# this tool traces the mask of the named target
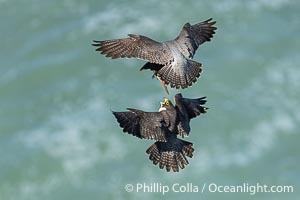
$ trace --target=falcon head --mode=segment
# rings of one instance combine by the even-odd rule
[[[167,98],[164,98],[164,102],[160,102],[160,107],[159,112],[164,111],[162,110],[167,110],[174,107],[174,106],[171,101]]]

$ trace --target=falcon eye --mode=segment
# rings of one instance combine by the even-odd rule
[[[168,106],[169,105],[169,101],[166,97],[165,99],[165,105]]]

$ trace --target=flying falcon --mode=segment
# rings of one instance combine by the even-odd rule
[[[156,142],[147,149],[145,153],[149,154],[149,158],[153,163],[155,165],[159,164],[159,168],[162,169],[165,167],[168,173],[171,169],[175,172],[179,172],[179,166],[182,170],[189,163],[186,156],[192,158],[194,150],[193,143],[188,142],[177,138],[177,134],[183,138],[189,135],[190,129],[190,120],[201,114],[206,113],[207,108],[202,106],[206,103],[206,97],[193,99],[183,98],[181,94],[176,94],[174,99],[175,99],[176,106],[175,107],[169,99],[165,98],[164,102],[161,102],[159,112],[147,112],[137,109],[127,108],[128,111],[124,112],[113,112],[114,115],[123,131],[142,139],[156,140]]]
[[[145,36],[132,34],[128,34],[128,38],[100,41],[94,41],[92,45],[97,47],[96,51],[99,51],[107,57],[111,57],[112,59],[123,58],[135,58],[147,61],[147,62],[140,70],[150,69],[154,72],[154,76],[156,76],[168,94],[167,84],[174,88],[186,88],[196,82],[197,78],[200,77],[201,69],[202,64],[191,60],[199,46],[205,42],[210,41],[217,28],[213,26],[216,22],[211,19],[192,25],[190,23],[186,23],[183,27],[180,33],[174,40],[163,42],[158,42]]]

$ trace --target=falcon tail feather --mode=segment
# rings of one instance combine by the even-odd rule
[[[160,79],[164,81],[166,85],[170,85],[171,88],[175,88],[177,89],[181,88],[184,89],[190,86],[195,82],[196,82],[198,77],[200,77],[200,73],[203,72],[201,68],[202,64],[194,61],[192,60],[187,60],[187,63],[185,67],[181,69],[176,69],[171,65],[166,66],[162,67],[158,72],[157,70],[157,75]]]
[[[172,138],[171,140],[167,140],[167,142],[156,142],[152,145],[146,150],[146,153],[149,154],[149,158],[153,163],[155,165],[159,164],[159,168],[161,169],[166,168],[166,172],[170,172],[172,168],[173,173],[174,172],[179,172],[179,168],[184,169],[189,163],[186,157],[187,156],[192,158],[194,150],[193,145],[194,144],[177,138]]]

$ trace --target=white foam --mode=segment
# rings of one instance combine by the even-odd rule
[[[104,124],[110,124],[107,118],[103,117],[101,113],[107,113],[105,103],[101,98],[95,97],[83,107],[78,109],[77,111],[72,109],[63,114],[59,113],[53,117],[49,122],[34,130],[28,133],[21,133],[20,140],[24,143],[27,148],[35,148],[43,150],[51,157],[58,159],[61,163],[66,175],[75,183],[80,182],[80,174],[81,174],[95,166],[99,162],[108,162],[115,159],[122,159],[126,154],[125,148],[120,138],[110,132],[110,128]]]
[[[287,5],[292,1],[288,0],[271,0],[273,1],[265,0],[257,0],[253,1],[249,1],[248,3],[248,6],[253,10],[261,10],[262,8],[266,8],[277,9],[275,10],[282,8],[282,7]]]
[[[240,148],[236,149],[230,146],[225,145],[227,144],[218,143],[213,146],[211,150],[204,149],[200,149],[201,157],[196,165],[198,165],[197,169],[199,169],[203,172],[210,170],[213,166],[217,166],[223,168],[227,168],[233,166],[245,166],[254,161],[260,158],[270,151],[275,145],[275,144],[279,142],[280,134],[289,133],[289,131],[293,131],[295,127],[293,123],[291,118],[287,116],[281,116],[279,117],[275,117],[269,121],[264,121],[257,124],[253,129],[249,130],[236,130],[231,136],[231,140],[236,142],[235,146],[236,145],[240,144]],[[242,135],[243,139],[235,140],[235,137],[241,137]]]
[[[149,37],[151,37],[147,34],[151,33],[155,33],[157,34],[163,30],[163,25],[164,21],[165,20],[161,19],[160,20],[155,17],[151,16],[142,16],[144,17],[139,17],[138,20],[130,23],[125,24],[119,31],[124,35],[128,34],[129,33],[143,34]],[[159,36],[160,35],[155,36],[158,38]]]
[[[99,29],[99,27],[102,27],[113,22],[116,23],[118,23],[122,18],[122,17],[116,8],[112,8],[104,11],[99,12],[94,15],[90,16],[85,20],[85,24],[84,31],[87,35],[88,34],[95,31]]]
[[[158,101],[160,97],[156,95],[146,95],[148,96],[144,96],[139,98],[138,99],[136,103],[136,107],[142,109],[140,110],[149,111],[153,110],[154,111],[158,111],[160,107],[160,105],[159,101]],[[162,102],[162,99],[161,100]]]
[[[1,187],[2,194],[0,196],[2,198],[6,197],[6,199],[21,199],[25,200],[40,199],[36,196],[40,197],[45,195],[49,195],[57,189],[62,183],[61,178],[62,177],[57,174],[50,176],[49,178],[48,176],[45,180],[41,181],[37,181],[25,179],[13,185],[9,184],[6,184]]]
[[[290,4],[292,2],[289,0],[271,0],[273,1],[267,0],[254,0],[248,1],[230,0],[223,0],[225,1],[220,1],[217,3],[213,4],[213,7],[216,12],[221,13],[226,13],[231,12],[231,13],[235,10],[239,10],[242,8],[246,8],[244,9],[250,11],[255,12],[259,12],[266,8],[268,8],[276,10],[280,9],[285,6]]]
[[[14,68],[12,68],[8,69],[5,73],[4,71],[0,77],[0,85],[4,84],[8,84],[6,83],[13,81],[17,79],[20,73]]]
[[[212,148],[208,150],[207,149],[199,150],[201,154],[196,168],[204,172],[211,169],[214,166],[225,168],[232,166],[244,166],[262,157],[273,149],[278,147],[281,137],[290,137],[289,134],[299,134],[299,126],[300,120],[298,110],[294,109],[300,107],[300,103],[298,99],[295,95],[295,91],[299,90],[299,84],[300,69],[292,63],[298,63],[297,58],[282,58],[278,61],[270,62],[261,76],[254,79],[248,88],[235,95],[235,98],[242,102],[245,107],[244,109],[256,112],[256,115],[260,113],[259,110],[268,108],[268,118],[258,120],[256,124],[251,128],[234,129],[230,135],[232,143],[228,144],[218,141],[213,143]],[[222,135],[222,133],[208,133],[213,136]],[[233,148],[230,144],[234,144]]]
[[[104,30],[103,29],[108,26],[114,26],[114,30],[110,32],[111,37],[118,38],[122,37],[126,37],[128,33],[146,35],[150,37],[150,33],[160,33],[160,35],[157,35],[157,39],[161,35],[160,31],[169,32],[171,31],[163,28],[167,21],[171,19],[171,15],[167,15],[165,12],[165,15],[152,15],[150,16],[144,15],[143,10],[138,10],[131,6],[124,6],[120,7],[110,4],[103,10],[95,14],[84,19],[84,33],[87,34],[91,33],[95,31],[101,31],[103,34]]]

